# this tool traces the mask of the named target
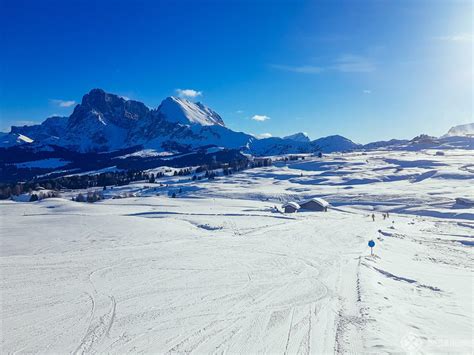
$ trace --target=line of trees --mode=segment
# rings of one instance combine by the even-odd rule
[[[164,176],[164,172],[150,173],[144,172],[140,170],[123,171],[105,172],[97,174],[89,174],[64,176],[50,179],[33,180],[26,182],[0,184],[0,199],[6,199],[26,193],[33,194],[35,190],[44,189],[54,191],[58,191],[68,189],[84,189],[96,187],[101,187],[105,189],[108,186],[123,186],[136,181],[147,181],[150,183],[156,183],[156,180]],[[192,180],[201,180],[201,177],[196,175],[203,173],[205,178],[214,179],[217,175],[215,170],[222,169],[225,176],[230,175],[236,172],[249,168],[271,165],[271,159],[266,160],[260,160],[257,162],[250,162],[247,160],[237,160],[230,163],[213,163],[210,165],[202,165],[194,170],[190,168],[184,168],[174,171],[173,176],[187,176],[193,174]]]

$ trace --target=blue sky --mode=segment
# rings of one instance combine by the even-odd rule
[[[420,133],[442,135],[450,126],[473,121],[472,16],[472,1],[417,0],[275,1],[217,1],[42,1],[2,0],[0,15],[1,42],[0,71],[0,99],[1,129],[5,130],[12,124],[27,124],[40,121],[53,114],[68,115],[86,92],[96,87],[144,102],[154,108],[167,96],[178,94],[177,90],[194,90],[196,98],[220,113],[230,128],[256,134],[286,135],[298,131],[305,131],[313,138],[339,133],[361,143],[387,138],[410,138]],[[194,91],[183,91],[181,95],[192,95]]]

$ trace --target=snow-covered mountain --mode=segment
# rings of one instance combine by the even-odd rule
[[[347,151],[358,149],[374,149],[384,147],[391,149],[416,149],[420,147],[436,147],[445,145],[472,146],[472,142],[458,141],[444,141],[455,136],[464,136],[467,140],[474,135],[474,123],[451,128],[447,134],[440,139],[423,135],[417,137],[410,141],[404,140],[396,140],[376,142],[361,146],[344,137],[337,135],[321,138],[311,141],[307,135],[301,132],[281,138],[275,137],[258,139],[249,134],[234,131],[228,128],[219,114],[200,102],[195,103],[182,98],[167,97],[155,110],[138,101],[125,99],[117,95],[111,94],[99,89],[94,89],[85,95],[69,117],[51,116],[40,124],[29,126],[12,126],[11,131],[0,135],[0,148],[7,148],[17,146],[34,146],[36,150],[55,149],[50,146],[63,148],[75,152],[107,152],[127,149],[133,147],[160,152],[185,152],[205,146],[215,146],[231,149],[236,149],[255,155],[273,155],[303,153]]]
[[[309,142],[311,141],[309,137],[306,133],[302,132],[300,132],[287,136],[286,136],[282,138],[301,142]]]
[[[470,123],[468,124],[458,125],[451,128],[449,130],[443,137],[461,136],[474,137],[474,123]]]
[[[337,136],[311,141],[305,133],[299,133],[283,138],[256,139],[253,135],[234,131],[226,127],[220,115],[200,102],[195,103],[182,98],[168,97],[155,109],[151,109],[142,103],[134,100],[127,100],[117,95],[111,94],[99,89],[94,89],[85,95],[69,117],[51,117],[38,125],[18,127],[12,127],[11,132],[1,137],[0,146],[7,147],[18,144],[53,145],[80,152],[92,152],[118,150],[140,145],[145,149],[153,149],[157,151],[184,151],[202,146],[211,145],[234,149],[241,149],[248,153],[259,155],[271,155],[291,153],[307,153],[317,151],[351,150],[359,146],[344,137]]]
[[[300,153],[306,153],[321,152],[328,153],[338,151],[347,151],[359,148],[359,145],[344,137],[337,135],[324,137],[311,141],[300,141],[286,138],[272,137],[253,141],[249,150],[252,154],[265,156],[266,155],[276,155]]]
[[[165,150],[172,146],[195,147],[212,144],[233,148],[245,147],[254,140],[253,136],[226,128],[222,118],[215,112],[201,103],[194,103],[184,99],[172,97],[166,98],[157,109],[151,109],[142,103],[134,100],[126,100],[119,96],[107,93],[100,89],[94,89],[84,96],[80,104],[76,106],[70,117],[53,117],[49,118],[39,125],[16,127],[12,127],[11,132],[2,138],[1,146],[6,147],[18,143],[54,144],[75,151],[85,152],[90,151],[109,151],[138,145],[159,150]],[[17,139],[18,133],[27,138],[21,141]]]
[[[391,139],[392,140],[384,141],[379,141],[373,142],[363,145],[364,150],[365,149],[373,149],[386,148],[403,145],[409,143],[409,140]]]
[[[10,135],[14,136],[15,135],[26,137],[28,139],[22,139],[21,143],[25,143],[40,142],[46,144],[56,144],[58,140],[66,134],[66,128],[68,120],[68,117],[57,116],[53,116],[48,118],[40,124],[36,125],[26,126],[12,126],[11,129]]]
[[[222,119],[217,113],[199,102],[195,103],[189,101],[182,98],[173,97],[169,97],[162,101],[162,102],[158,108],[158,112],[168,121],[186,125],[193,125],[210,126],[217,125],[225,127],[224,121]]]
[[[389,150],[418,151],[424,149],[474,149],[474,137],[469,137],[470,128],[463,126],[450,130],[450,136],[439,138],[421,135],[411,140],[395,140],[371,143],[363,146],[339,135],[328,136],[311,141],[305,133],[297,133],[283,138],[275,137],[258,139],[249,134],[228,129],[219,114],[201,103],[195,103],[181,98],[167,97],[155,110],[140,102],[126,99],[99,89],[94,89],[85,95],[69,117],[51,116],[40,124],[28,126],[12,126],[10,133],[0,133],[0,181],[15,181],[26,180],[46,174],[67,174],[112,168],[123,169],[149,169],[164,165],[182,167],[200,164],[211,165],[217,163],[242,165],[248,154],[259,156],[321,152],[325,153],[382,148]]]

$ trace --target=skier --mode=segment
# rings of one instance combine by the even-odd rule
[[[373,213],[372,216],[371,216],[373,221],[375,221],[375,215]]]

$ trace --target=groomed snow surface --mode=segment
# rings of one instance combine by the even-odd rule
[[[209,181],[190,181],[185,177],[168,177],[155,184],[136,184],[107,191],[108,196],[133,191],[138,197],[105,200],[94,204],[72,202],[68,193],[61,199],[50,199],[32,203],[1,201],[1,353],[242,353],[431,353],[472,353],[473,310],[472,247],[474,243],[474,208],[455,204],[455,198],[474,196],[474,156],[472,152],[451,150],[441,157],[430,151],[405,153],[384,151],[329,156],[250,170]],[[281,205],[289,200],[299,202],[311,197],[321,197],[332,204],[328,212],[281,213]],[[375,240],[375,256],[371,256],[367,241]],[[181,188],[177,198],[169,198],[167,194]]]

